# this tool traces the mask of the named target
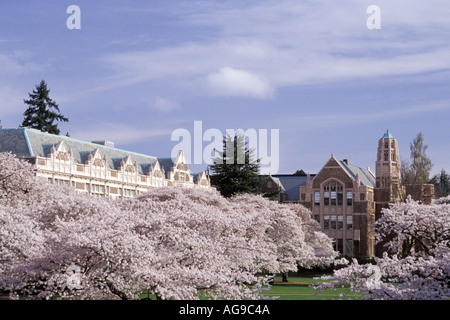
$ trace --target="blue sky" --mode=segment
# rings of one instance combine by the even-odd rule
[[[19,127],[26,107],[23,101],[42,79],[47,82],[51,96],[71,122],[59,124],[61,131],[81,140],[111,140],[120,148],[160,157],[167,157],[178,142],[171,140],[172,131],[182,128],[193,131],[195,121],[202,121],[203,129],[215,128],[223,132],[227,129],[279,130],[279,173],[292,173],[299,169],[314,173],[320,170],[332,154],[357,166],[375,168],[377,142],[387,129],[399,140],[401,158],[409,159],[409,144],[420,131],[424,134],[429,156],[434,164],[433,174],[444,168],[450,172],[450,2],[431,0],[366,1],[362,0],[248,1],[81,1],[25,1],[2,1],[0,8],[0,119],[4,128]],[[374,4],[381,8],[381,30],[371,30],[366,27],[367,7]],[[81,30],[69,30],[66,25],[68,5],[78,5],[81,10]],[[194,172],[204,165],[192,166]]]

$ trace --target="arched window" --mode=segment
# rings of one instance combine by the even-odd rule
[[[323,191],[324,205],[326,205],[337,206],[335,205],[341,206],[343,203],[343,187],[339,182],[335,181],[330,181],[323,186]]]

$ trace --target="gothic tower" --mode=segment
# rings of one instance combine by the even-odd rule
[[[400,201],[403,197],[401,182],[401,167],[397,140],[391,134],[388,129],[381,139],[379,139],[376,166],[376,188],[374,189],[375,207],[375,221],[381,218],[383,214],[382,212],[383,208],[388,208],[390,203]],[[381,257],[386,249],[383,245],[392,238],[388,237],[382,242],[375,245],[375,255]]]
[[[381,139],[379,139],[376,166],[376,188],[382,189],[389,193],[388,198],[383,199],[388,202],[392,202],[401,199],[401,167],[397,140],[391,134],[388,129]]]

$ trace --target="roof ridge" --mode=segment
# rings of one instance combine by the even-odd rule
[[[55,137],[71,141],[90,145],[90,146],[101,149],[102,148],[124,152],[128,154],[132,154],[142,156],[154,158],[157,161],[158,157],[137,152],[125,150],[120,148],[112,147],[99,144],[92,142],[87,141],[61,135],[52,134],[47,132],[43,132],[39,130],[31,128],[20,128],[16,129],[13,128],[8,130],[18,130],[22,129],[26,132],[30,131],[34,131],[34,133],[37,133]],[[93,152],[91,151],[84,151],[87,152]],[[9,129],[4,129],[7,130]]]

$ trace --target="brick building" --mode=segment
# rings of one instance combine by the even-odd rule
[[[346,160],[337,160],[333,154],[329,160],[313,179],[307,177],[306,185],[300,187],[300,199],[299,203],[304,205],[311,210],[314,218],[321,225],[322,231],[335,241],[335,249],[347,256],[357,256],[368,257],[374,255],[374,234],[371,226],[375,220],[375,205],[374,200],[375,176],[369,169],[365,169],[352,165]]]
[[[285,175],[269,176],[267,181],[266,192],[274,193],[278,190],[278,198],[280,202],[298,202],[311,210],[313,216],[319,223],[323,232],[335,240],[335,248],[345,256],[367,258],[377,256],[381,256],[384,250],[382,244],[376,245],[373,224],[382,214],[382,209],[388,207],[390,203],[404,200],[406,194],[411,195],[413,199],[418,200],[426,204],[431,204],[432,196],[434,192],[433,185],[414,185],[403,187],[401,181],[400,159],[397,141],[388,130],[378,141],[376,164],[376,172],[374,173],[368,168],[363,168],[353,165],[347,159],[339,160],[333,155],[316,175],[308,175],[304,177],[289,177]]]

